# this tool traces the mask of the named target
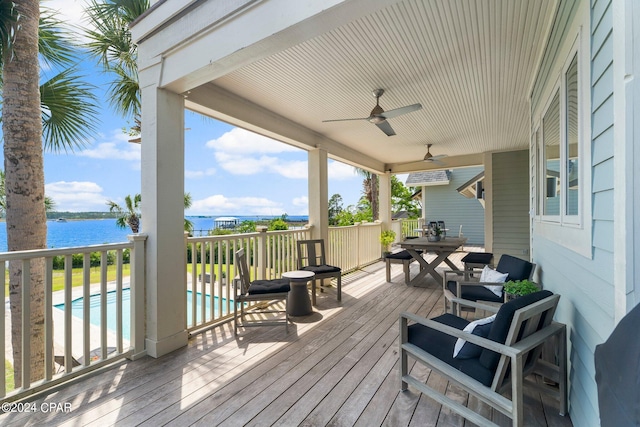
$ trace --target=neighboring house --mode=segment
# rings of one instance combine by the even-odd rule
[[[468,244],[485,246],[484,225],[484,209],[481,199],[475,198],[475,190],[471,193],[468,187],[475,188],[475,182],[480,182],[483,168],[471,167],[444,171],[413,172],[407,177],[406,186],[421,187],[421,199],[425,221],[432,221],[443,220],[448,230],[448,234],[457,236],[461,225],[463,234],[467,239]]]
[[[174,261],[183,259],[184,112],[187,108],[302,148],[308,152],[309,219],[314,237],[327,238],[328,158],[334,158],[380,174],[381,221],[390,223],[390,175],[441,169],[440,165],[423,163],[424,145],[433,140],[433,155],[447,154],[443,168],[484,167],[485,247],[497,256],[508,253],[531,258],[538,266],[537,280],[546,288],[563,295],[555,317],[568,325],[570,416],[575,426],[599,425],[598,398],[594,365],[594,347],[605,341],[619,320],[640,301],[640,229],[635,218],[640,218],[640,74],[640,7],[636,0],[497,0],[489,2],[452,1],[282,0],[277,1],[157,0],[149,11],[130,28],[139,49],[139,72],[142,91],[142,181],[144,232],[150,235],[147,251],[147,352],[155,358],[187,344],[183,308],[174,306],[185,271]],[[374,126],[382,117],[323,124],[323,119],[364,117],[375,104],[370,91],[382,87],[387,90],[379,104],[391,110],[421,101],[422,110],[388,120],[397,135],[390,138]]]

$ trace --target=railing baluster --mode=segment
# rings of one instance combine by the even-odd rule
[[[5,308],[6,307],[5,303],[6,293],[5,289],[6,285],[5,270],[5,261],[0,261],[0,299],[1,303],[0,312],[0,353],[3,362],[2,367],[6,366],[5,347]],[[0,397],[6,397],[6,375],[0,375]]]
[[[90,264],[91,260],[89,251],[88,252],[83,253],[83,363],[84,366],[88,366],[90,362],[90,301],[91,297],[90,292],[90,287],[91,283],[90,276]],[[71,359],[71,353],[66,357]],[[71,287],[73,283],[69,283],[68,286]]]
[[[196,326],[197,302],[196,283],[197,279],[197,274],[196,270],[197,266],[197,244],[192,242],[191,249],[191,255],[192,253],[191,261],[192,265],[191,296],[191,326],[194,327]]]
[[[101,327],[100,331],[101,353],[101,359],[104,360],[107,356],[107,251],[103,250],[101,253],[100,262],[101,272],[100,293],[101,321],[100,323]]]
[[[116,252],[116,336],[117,340],[116,343],[117,353],[123,353],[123,312],[122,314],[123,306],[123,250],[119,248]]]
[[[201,293],[201,323],[206,322],[206,309],[207,307],[206,300],[206,246],[205,241],[200,244],[200,253],[201,277],[200,283]],[[212,272],[210,281],[213,281],[213,272]]]
[[[22,387],[26,389],[30,387],[31,379],[31,365],[30,361],[31,357],[31,348],[30,344],[31,336],[31,285],[30,260],[28,259],[22,261],[22,275],[21,279],[22,291]]]
[[[53,317],[52,294],[53,272],[53,257],[46,257],[45,260],[44,293],[44,309],[45,321],[44,325],[45,343],[45,380],[51,380],[53,373]]]
[[[209,260],[209,269],[211,273],[211,279],[209,285],[209,292],[210,296],[209,301],[210,317],[212,321],[216,318],[215,311],[215,293],[214,289],[215,275],[215,265],[213,245],[213,241],[206,241],[206,247],[208,248]]]
[[[72,310],[71,306],[72,296],[71,294],[72,290],[72,255],[65,255],[64,271],[65,275],[64,284],[64,322],[65,326],[64,341],[64,355],[65,373],[70,373],[72,369]]]

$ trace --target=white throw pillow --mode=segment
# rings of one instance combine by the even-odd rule
[[[504,283],[507,277],[508,277],[508,273],[501,273],[497,271],[490,268],[490,267],[485,265],[482,271],[480,278],[480,282],[485,283]],[[502,296],[502,292],[503,286],[497,286],[485,285],[485,287],[491,291],[499,297]]]
[[[469,343],[465,340],[458,338],[455,344],[454,349],[453,357],[465,358],[463,359],[478,357],[482,351],[482,347]],[[468,324],[462,331],[470,333],[486,338],[488,336],[491,326],[496,317],[495,314],[486,318],[476,320]],[[481,327],[486,325],[486,327],[482,328]]]

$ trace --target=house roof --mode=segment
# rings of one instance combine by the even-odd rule
[[[414,172],[409,174],[406,181],[406,186],[422,186],[445,185],[449,184],[451,175],[451,171],[447,170],[442,170],[438,171],[432,171]]]

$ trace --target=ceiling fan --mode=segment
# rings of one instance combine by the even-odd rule
[[[422,105],[418,103],[416,104],[406,106],[391,110],[385,112],[379,104],[379,98],[384,94],[384,89],[375,89],[372,94],[376,97],[376,105],[372,110],[368,117],[343,119],[325,120],[322,122],[350,121],[355,120],[366,120],[374,124],[388,136],[397,135],[387,120],[388,119],[422,109]]]
[[[440,165],[444,165],[444,163],[439,159],[441,159],[448,156],[444,154],[440,155],[435,155],[435,156],[430,153],[430,148],[433,144],[427,144],[427,152],[425,155],[423,161],[428,162],[434,163]]]

